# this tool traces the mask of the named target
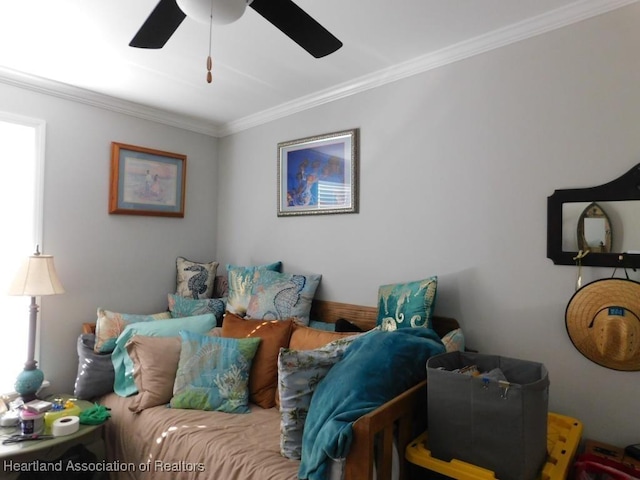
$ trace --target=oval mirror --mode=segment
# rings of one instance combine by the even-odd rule
[[[608,216],[605,212],[596,202],[592,202],[584,210],[579,218],[577,226],[577,241],[579,250],[586,251],[588,250],[593,253],[611,253],[612,235],[611,223]]]

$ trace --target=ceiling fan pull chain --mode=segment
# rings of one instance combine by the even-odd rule
[[[210,22],[209,41],[209,53],[207,57],[206,65],[207,69],[207,74],[206,79],[208,84],[212,83],[212,72],[211,74],[212,66],[211,48],[212,40],[212,36],[213,14],[213,2],[211,2]]]

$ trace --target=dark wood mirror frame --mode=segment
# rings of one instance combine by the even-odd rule
[[[576,265],[574,258],[579,252],[562,251],[563,204],[573,202],[599,202],[633,200],[640,200],[640,163],[622,176],[608,183],[593,187],[574,189],[555,190],[553,194],[547,198],[547,256],[557,265]],[[640,255],[623,253],[591,253],[582,258],[581,262],[583,266],[618,267],[625,268],[640,268]]]

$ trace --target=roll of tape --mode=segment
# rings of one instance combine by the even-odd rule
[[[69,435],[74,433],[78,431],[80,425],[78,416],[67,416],[56,419],[51,426],[52,435],[55,437]]]

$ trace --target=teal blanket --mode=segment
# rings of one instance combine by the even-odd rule
[[[298,478],[312,480],[326,480],[327,459],[346,458],[352,441],[352,426],[353,422],[426,378],[426,360],[433,355],[442,353],[446,350],[436,333],[427,328],[406,328],[391,332],[373,331],[356,339],[346,351],[343,357],[319,384],[313,395],[303,431],[302,455]]]

